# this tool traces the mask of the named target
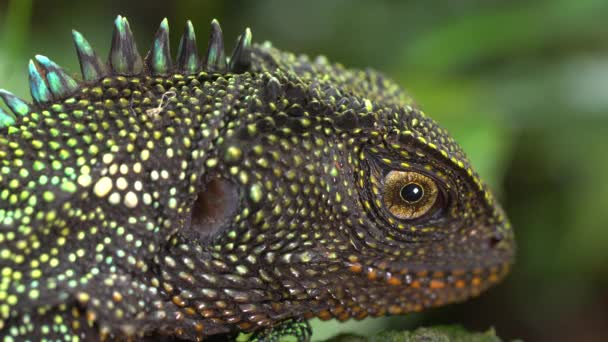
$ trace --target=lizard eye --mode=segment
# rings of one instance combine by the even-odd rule
[[[391,171],[384,177],[383,188],[383,198],[384,204],[391,214],[400,219],[410,220],[418,218],[428,213],[434,207],[439,195],[439,191],[437,186],[433,179],[420,173],[409,171]]]

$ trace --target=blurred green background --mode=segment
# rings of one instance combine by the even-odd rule
[[[203,50],[212,17],[220,19],[229,46],[246,25],[252,28],[255,42],[269,40],[282,49],[313,55],[323,54],[348,66],[377,68],[402,84],[431,116],[448,128],[468,153],[478,170],[498,193],[514,225],[519,246],[517,263],[509,279],[491,291],[469,302],[414,315],[340,324],[335,322],[314,322],[314,339],[322,339],[347,330],[365,334],[388,328],[399,329],[442,323],[459,323],[470,329],[484,330],[494,325],[499,336],[534,341],[608,341],[608,180],[608,72],[608,0],[502,1],[494,0],[408,1],[287,1],[277,0],[235,1],[119,1],[115,0],[95,1],[69,0],[58,1],[0,0],[0,86],[28,98],[26,65],[35,53],[44,53],[74,73],[79,72],[69,29],[77,27],[103,56],[108,52],[114,16],[120,14],[128,16],[141,50],[149,46],[161,18],[168,17],[173,29],[171,35],[174,51],[186,19],[193,19]]]

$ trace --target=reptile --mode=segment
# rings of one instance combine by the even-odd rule
[[[255,44],[248,28],[239,36],[230,58],[225,53],[221,26],[213,20],[207,51],[199,54],[192,22],[187,22],[175,60],[171,57],[168,19],[162,21],[147,55],[140,56],[126,17],[116,17],[108,60],[104,63],[81,33],[72,31],[83,79],[78,80],[46,56],[38,55],[29,62],[30,103],[3,89],[0,94],[8,109],[0,109],[0,333],[4,341],[155,340],[163,337],[178,340],[231,339],[241,332],[250,332],[253,340],[272,341],[291,335],[302,341],[310,340],[309,318],[342,320],[409,313],[464,300],[476,296],[505,277],[513,263],[515,251],[513,230],[503,210],[473,168],[458,143],[420,109],[400,86],[373,70],[352,70],[321,57],[312,58],[280,51],[269,43]]]

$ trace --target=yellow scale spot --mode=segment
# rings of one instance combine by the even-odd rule
[[[129,208],[133,208],[137,206],[138,202],[138,198],[136,194],[134,192],[130,191],[125,195],[124,200],[124,205]]]
[[[40,293],[38,289],[31,289],[29,293],[30,294],[28,294],[31,299],[37,299],[39,297]]]
[[[119,204],[121,199],[121,195],[117,192],[113,192],[108,199],[109,203],[113,205],[115,205]]]
[[[147,161],[149,159],[150,155],[150,151],[148,150],[143,150],[140,155],[141,160],[143,161]]]
[[[106,153],[108,154],[104,154],[104,157],[103,155],[102,159],[105,164],[110,164],[113,160],[114,157],[113,156],[111,153]]]
[[[91,185],[92,181],[92,179],[90,175],[86,174],[82,174],[78,177],[77,182],[78,184],[83,187],[87,187]]]
[[[229,146],[226,151],[225,158],[229,161],[238,161],[242,156],[242,152],[239,148],[234,146]]]
[[[128,183],[124,177],[119,177],[116,181],[116,185],[118,189],[123,190],[127,189]]]
[[[105,197],[112,189],[113,185],[112,180],[108,177],[101,177],[97,182],[94,187],[94,193],[99,197]]]

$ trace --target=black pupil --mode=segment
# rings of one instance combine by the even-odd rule
[[[423,197],[424,193],[424,192],[421,186],[415,183],[409,183],[402,188],[400,192],[401,198],[407,202],[414,203],[418,201]]]

